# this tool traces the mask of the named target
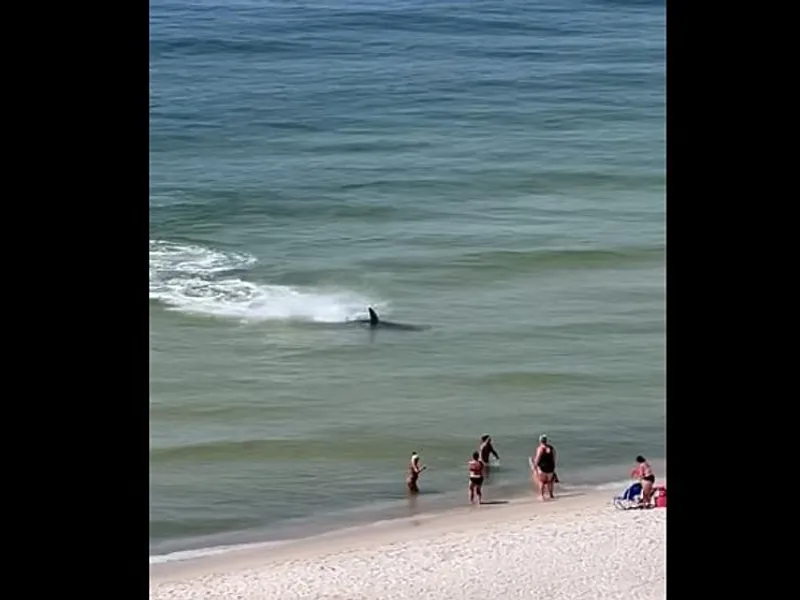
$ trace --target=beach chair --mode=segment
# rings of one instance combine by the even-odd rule
[[[637,508],[641,508],[642,485],[638,482],[633,482],[619,495],[614,497],[613,503],[616,508],[621,510],[625,510]]]

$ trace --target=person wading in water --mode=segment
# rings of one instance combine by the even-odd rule
[[[486,434],[481,436],[478,451],[480,458],[484,465],[485,481],[488,483],[491,473],[491,468],[490,459],[493,455],[499,464],[500,457],[493,445],[493,441],[490,435]]]
[[[491,455],[493,455],[499,462],[500,458],[493,445],[491,436],[487,435],[482,435],[478,451],[480,455],[480,459],[488,468]]]
[[[411,456],[409,463],[407,478],[406,482],[408,489],[411,494],[419,494],[419,489],[417,483],[420,473],[427,468],[423,465],[420,465],[420,458],[418,452],[414,451]]]
[[[532,468],[538,483],[542,501],[545,499],[545,493],[546,491],[550,499],[554,498],[554,485],[556,477],[555,473],[556,469],[556,452],[553,446],[549,443],[546,435],[541,435],[539,439],[539,444],[531,463]]]

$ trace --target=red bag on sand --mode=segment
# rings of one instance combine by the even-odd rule
[[[660,486],[655,489],[655,508],[667,508],[667,491],[665,486]]]

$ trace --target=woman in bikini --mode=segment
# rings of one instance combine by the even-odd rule
[[[469,495],[470,503],[473,504],[476,496],[480,505],[482,502],[482,487],[484,479],[484,470],[485,464],[481,459],[478,451],[472,453],[472,458],[467,462],[469,481]]]
[[[632,470],[631,475],[633,479],[638,479],[642,487],[642,505],[647,506],[650,504],[654,489],[655,476],[651,466],[643,456],[639,455],[636,459],[637,466]]]

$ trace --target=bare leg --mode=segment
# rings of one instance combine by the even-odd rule
[[[538,476],[539,489],[540,495],[541,500],[545,500],[545,493],[547,485],[546,480],[546,476],[541,472]]]
[[[653,484],[648,481],[642,481],[642,496],[643,503],[646,507],[650,504],[653,490]]]
[[[469,485],[469,500],[472,505],[474,503],[475,489],[474,485],[470,482]]]
[[[481,504],[482,504],[482,486],[476,486],[476,494],[478,499],[478,503]]]

